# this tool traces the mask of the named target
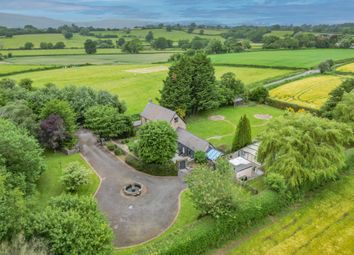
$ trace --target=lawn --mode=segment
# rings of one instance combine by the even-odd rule
[[[202,138],[207,140],[219,148],[225,150],[229,150],[231,146],[237,124],[241,116],[247,115],[251,123],[252,134],[252,138],[255,139],[257,135],[265,129],[269,120],[257,119],[254,114],[269,114],[275,117],[282,115],[284,111],[264,105],[244,105],[246,106],[232,107],[225,107],[221,108],[194,116],[187,119],[187,129],[194,134]],[[210,116],[214,116],[216,115],[220,115],[226,118],[224,120],[214,121],[209,119]]]
[[[337,182],[328,185],[318,194],[316,194],[314,198],[310,198],[299,207],[297,206],[292,207],[285,215],[281,216],[277,219],[272,219],[273,223],[256,232],[238,240],[232,249],[232,244],[228,245],[229,255],[247,254],[258,255],[278,254],[319,255],[354,254],[354,192],[354,176],[352,174]]]
[[[99,178],[92,169],[80,155],[81,154],[75,154],[67,156],[61,153],[45,153],[45,162],[47,166],[47,170],[43,173],[39,180],[38,187],[39,194],[38,195],[38,202],[40,206],[44,206],[48,202],[51,197],[57,196],[65,192],[64,187],[60,180],[63,170],[69,163],[77,161],[90,170],[90,183],[86,185],[82,186],[78,192],[79,195],[93,195],[96,191],[98,187],[99,183]]]
[[[63,55],[51,56],[38,56],[18,57],[14,57],[6,60],[10,63],[17,64],[26,64],[49,65],[80,65],[89,63],[90,64],[100,65],[109,64],[144,64],[160,62],[166,62],[173,53],[156,53],[126,54],[114,54],[92,55],[75,55],[67,56]]]
[[[279,50],[261,51],[227,54],[211,55],[212,62],[218,64],[224,64],[247,65],[255,65],[275,67],[278,66],[296,68],[309,68],[317,66],[321,62],[328,59],[339,60],[354,58],[354,49],[308,49],[304,50]]]
[[[17,73],[27,71],[34,71],[43,69],[47,68],[47,66],[33,65],[15,65],[1,64],[0,67],[0,76],[7,75],[5,74]]]
[[[141,248],[145,245],[151,244],[162,239],[167,235],[172,232],[173,232],[179,228],[192,223],[197,220],[199,213],[197,209],[194,206],[192,201],[188,195],[188,191],[184,191],[181,195],[180,200],[181,206],[180,211],[173,225],[169,228],[162,234],[155,239],[151,240],[146,243],[134,246],[130,248],[126,248],[118,249],[115,250],[114,255],[129,255],[134,254],[137,250]]]
[[[26,42],[31,42],[34,44],[34,48],[39,48],[41,42],[45,42],[49,43],[50,42],[54,44],[61,41],[66,45],[66,48],[73,48],[71,47],[79,48],[83,48],[85,40],[90,39],[98,39],[93,37],[83,36],[75,33],[71,39],[67,39],[61,34],[27,34],[25,35],[16,35],[10,38],[2,37],[0,39],[0,43],[3,47],[3,49],[15,49],[23,47]]]
[[[347,64],[339,67],[335,70],[342,72],[350,72],[354,73],[354,62],[349,64]]]
[[[330,92],[335,88],[339,86],[345,78],[344,76],[330,75],[318,75],[316,76],[310,77],[290,82],[284,85],[278,87],[270,91],[270,96],[275,99],[299,105],[300,106],[316,109],[319,109],[326,101]]]
[[[18,80],[25,78],[29,78],[34,81],[33,86],[40,87],[47,83],[51,82],[61,87],[68,85],[86,85],[96,89],[100,89],[107,90],[119,96],[122,100],[126,101],[128,108],[128,113],[138,113],[142,111],[149,99],[154,99],[159,96],[159,90],[162,88],[163,82],[167,74],[167,65],[103,65],[101,66],[95,66],[75,67],[64,69],[60,69],[28,73],[10,76],[10,78]],[[246,85],[266,79],[291,73],[292,71],[286,70],[263,68],[233,67],[226,66],[215,66],[217,79],[225,72],[235,72],[238,78],[242,80]],[[127,72],[127,70],[132,70],[139,71],[139,69],[151,67],[158,67],[160,66],[165,67],[161,71],[157,71],[148,73]],[[148,54],[141,54],[145,56]],[[150,54],[154,56],[157,54]]]

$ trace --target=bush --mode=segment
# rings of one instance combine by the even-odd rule
[[[78,162],[72,162],[64,169],[63,174],[61,178],[61,180],[64,184],[67,191],[71,192],[75,192],[83,185],[88,183],[89,181],[89,171]]]
[[[117,146],[112,142],[110,141],[106,143],[106,146],[108,150],[113,151],[115,150]]]
[[[279,193],[282,193],[286,191],[287,190],[287,186],[284,178],[282,175],[275,173],[271,173],[267,175],[265,179],[265,182],[269,189]]]
[[[207,157],[205,152],[203,151],[196,151],[194,155],[194,158],[195,162],[200,164],[208,162],[207,161]]]
[[[117,146],[117,147],[114,151],[115,155],[119,156],[120,155],[124,155],[125,153],[122,149]]]
[[[264,103],[269,96],[269,93],[267,89],[263,87],[259,87],[254,89],[250,91],[249,91],[248,95],[248,99],[254,101],[261,103]]]
[[[176,166],[173,162],[169,162],[161,165],[159,164],[145,164],[141,161],[130,155],[127,155],[125,162],[137,170],[151,175],[158,176],[177,176],[178,174],[178,170]]]

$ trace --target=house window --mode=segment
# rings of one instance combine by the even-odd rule
[[[178,121],[178,117],[174,117],[174,122],[177,123]]]

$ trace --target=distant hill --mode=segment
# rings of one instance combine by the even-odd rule
[[[4,26],[14,28],[22,27],[26,25],[32,25],[38,28],[46,28],[51,27],[55,28],[66,24],[68,25],[74,23],[79,26],[90,26],[104,28],[118,28],[140,26],[149,24],[153,24],[151,22],[136,20],[128,20],[118,19],[102,20],[82,22],[75,22],[58,20],[45,17],[32,16],[15,14],[5,13],[0,13],[0,26]]]

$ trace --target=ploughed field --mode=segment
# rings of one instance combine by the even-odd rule
[[[29,78],[33,80],[33,86],[40,87],[48,83],[53,83],[60,87],[68,85],[89,86],[95,89],[107,90],[119,96],[119,98],[125,101],[127,105],[129,114],[138,113],[142,111],[149,99],[155,100],[159,95],[159,91],[163,85],[163,80],[167,77],[168,65],[162,64],[154,65],[112,65],[90,66],[66,68],[51,70],[34,72],[12,75],[7,77],[18,81],[24,78]],[[238,79],[242,80],[246,85],[251,86],[256,82],[272,78],[290,74],[294,71],[288,70],[261,68],[235,67],[229,66],[216,66],[216,77],[219,79],[221,75],[227,72],[232,72],[236,73]]]
[[[306,49],[302,50],[275,50],[261,51],[249,52],[226,54],[222,54],[214,55],[210,56],[214,64],[246,65],[255,65],[275,67],[307,68],[315,67],[321,62],[328,59],[332,59],[335,61],[346,59],[354,58],[354,49]]]
[[[330,75],[319,75],[315,76],[293,81],[288,83],[271,90],[270,93],[270,97],[282,101],[287,102],[301,106],[309,108],[318,109],[325,103],[328,98],[330,92],[334,89],[340,85],[345,78],[344,76]]]

